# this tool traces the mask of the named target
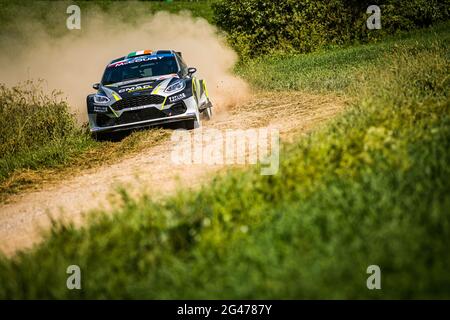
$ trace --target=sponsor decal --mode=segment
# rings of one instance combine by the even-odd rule
[[[153,89],[153,86],[149,84],[144,84],[142,85],[138,85],[125,88],[119,90],[119,93],[125,93],[123,92],[129,93],[143,90],[152,89]]]
[[[123,60],[112,63],[107,67],[117,67],[125,65],[134,63],[150,61],[163,59],[163,58],[167,57],[171,57],[174,55],[170,54],[163,54],[159,55],[146,55],[134,57],[128,57]]]
[[[97,106],[95,104],[93,108],[94,112],[102,113],[106,113],[108,110],[109,109],[105,106]]]
[[[143,105],[141,106],[131,107],[127,109],[131,111],[139,110],[147,108],[154,107],[151,105]]]
[[[129,64],[140,62],[150,61],[155,60],[162,59],[162,57],[160,56],[141,56],[143,57],[139,57],[128,59],[122,60],[109,65],[109,67],[117,67]]]
[[[169,102],[172,103],[180,100],[186,97],[185,93],[182,93],[175,95],[168,98]]]

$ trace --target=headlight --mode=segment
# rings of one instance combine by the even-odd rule
[[[99,104],[107,104],[110,100],[107,96],[99,94],[95,94],[94,97],[94,103]]]
[[[179,91],[185,88],[185,83],[184,81],[180,79],[181,80],[177,80],[166,88],[165,91],[166,92],[174,92]]]

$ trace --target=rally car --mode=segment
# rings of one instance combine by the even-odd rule
[[[91,133],[98,134],[177,122],[187,129],[192,129],[200,126],[201,118],[210,119],[212,105],[209,99],[205,81],[195,77],[196,68],[188,68],[182,57],[182,53],[171,50],[145,50],[133,52],[110,62],[105,69],[101,82],[92,86],[98,92],[87,96],[87,109]]]

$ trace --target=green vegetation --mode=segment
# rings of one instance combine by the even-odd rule
[[[66,175],[68,171],[78,170],[110,163],[118,158],[126,156],[159,143],[169,136],[169,131],[161,129],[146,131],[136,131],[129,135],[116,135],[117,141],[98,142],[92,139],[87,128],[78,125],[66,102],[60,99],[58,93],[46,94],[42,91],[41,84],[30,81],[11,88],[0,85],[0,200],[4,200],[8,195],[49,180]]]
[[[69,108],[66,102],[59,99],[57,94],[45,95],[42,91],[40,84],[29,82],[9,89],[0,84],[0,182],[8,177],[11,172],[24,167],[35,169],[45,166],[53,166],[57,164],[66,163],[71,156],[76,155],[90,147],[94,144],[87,133],[77,125],[74,116],[69,113]]]
[[[267,55],[249,60],[241,61],[236,68],[236,72],[250,82],[255,89],[268,90],[300,90],[316,92],[325,92],[332,91],[338,93],[346,93],[355,81],[355,75],[366,73],[368,66],[382,68],[382,61],[389,60],[389,55],[396,51],[400,46],[413,47],[419,42],[422,46],[432,45],[435,38],[440,37],[447,39],[450,23],[446,21],[431,28],[421,29],[402,36],[388,37],[382,42],[361,46],[337,47],[308,54],[281,54]]]
[[[378,44],[370,47],[360,46],[317,54],[276,58],[275,81],[271,88],[327,90],[343,90],[353,99],[347,111],[328,125],[294,144],[283,146],[279,174],[272,176],[260,176],[258,168],[247,171],[235,170],[217,178],[198,192],[181,191],[163,202],[153,202],[150,196],[134,201],[123,190],[124,206],[111,213],[97,212],[85,227],[78,229],[70,225],[56,225],[42,244],[11,259],[2,258],[0,262],[0,298],[384,298],[450,298],[450,257],[448,253],[450,233],[450,98],[449,28],[440,28],[395,45]],[[332,70],[344,70],[346,85],[329,84],[330,77],[316,78],[313,87],[307,87],[301,75],[298,83],[294,78],[304,69],[326,76]],[[82,272],[82,290],[69,291],[66,287],[66,267],[73,264],[80,265]],[[378,264],[382,271],[382,291],[366,289],[366,267]],[[272,59],[239,68],[255,86],[264,87],[249,70],[271,70]],[[358,57],[359,67],[341,57]],[[378,63],[371,63],[375,55]]]
[[[450,0],[415,0],[411,1],[395,0],[364,1],[356,0],[332,0],[326,1],[304,0],[267,1],[261,0],[222,0],[213,4],[214,20],[218,26],[229,34],[229,41],[243,57],[254,57],[263,54],[278,52],[290,52],[301,53],[310,52],[335,45],[342,45],[357,42],[378,41],[388,35],[412,29],[426,27],[450,17]],[[371,15],[366,13],[367,8],[374,4],[380,5],[381,13],[382,28],[378,30],[369,30],[366,26],[366,20]]]

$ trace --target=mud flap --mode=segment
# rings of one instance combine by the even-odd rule
[[[212,108],[213,105],[212,104],[209,100],[201,106],[199,107],[199,111],[202,112],[204,112],[206,109],[211,108]]]

